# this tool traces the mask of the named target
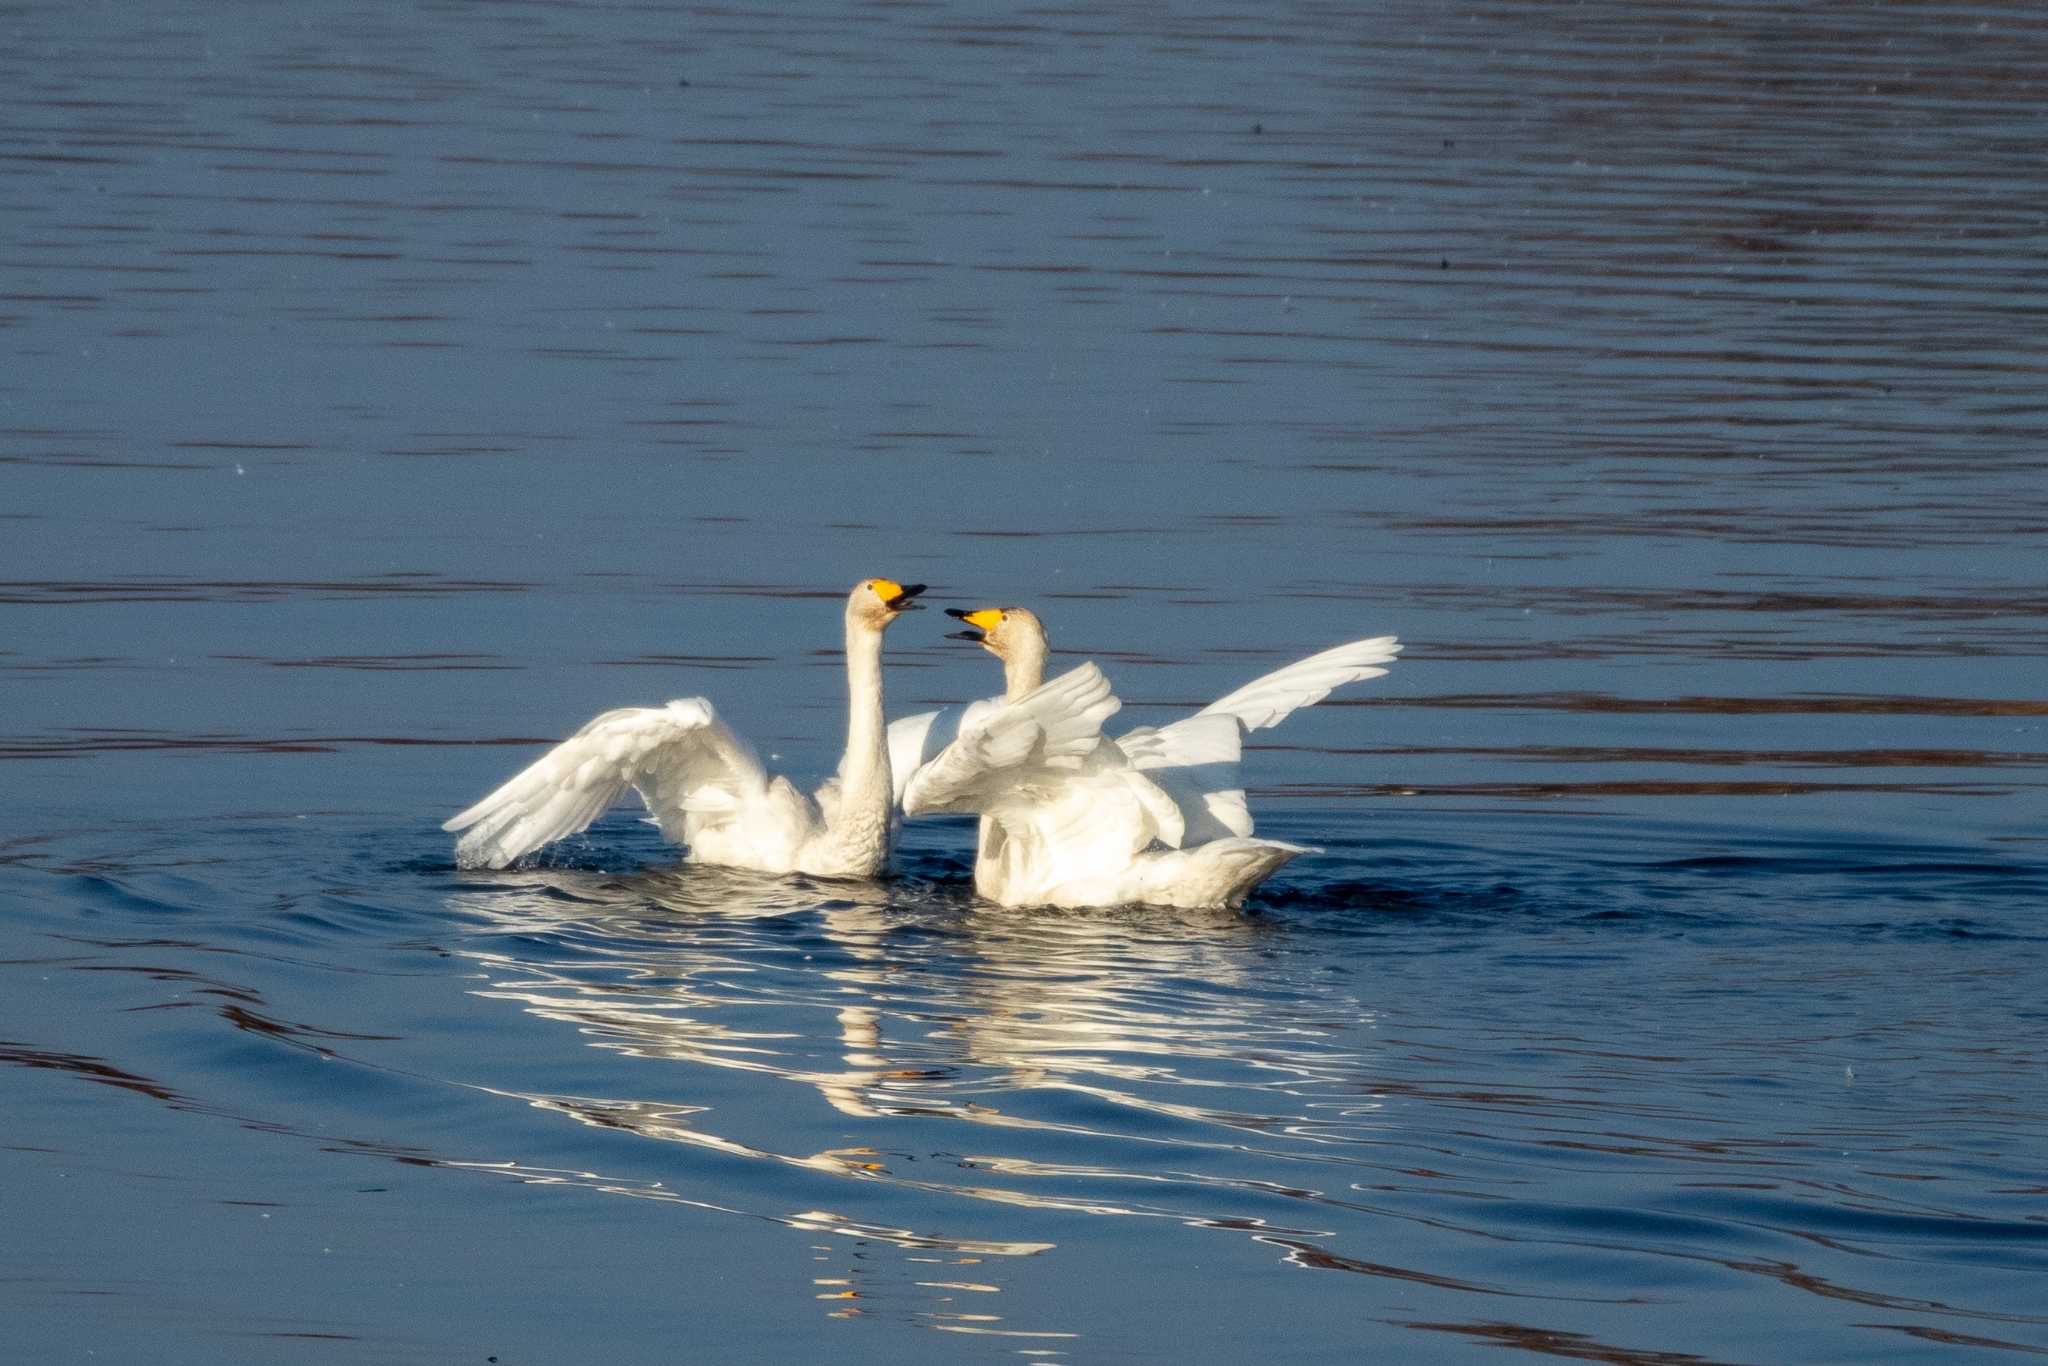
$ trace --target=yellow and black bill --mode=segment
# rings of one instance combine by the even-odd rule
[[[961,639],[979,643],[986,643],[987,633],[1002,621],[1004,614],[1000,609],[980,609],[975,611],[947,608],[946,614],[979,629],[948,633],[948,638]]]
[[[920,609],[913,600],[926,590],[927,585],[921,583],[904,585],[885,579],[877,579],[874,585],[885,606],[892,611],[899,612]]]

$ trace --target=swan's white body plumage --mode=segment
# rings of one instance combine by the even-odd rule
[[[912,776],[900,798],[904,815],[968,811],[983,815],[974,879],[980,895],[1005,905],[1087,906],[1140,902],[1190,907],[1235,907],[1259,883],[1308,847],[1253,837],[1254,827],[1239,777],[1243,737],[1325,697],[1338,686],[1381,675],[1400,647],[1394,637],[1379,637],[1339,646],[1266,675],[1171,726],[1136,729],[1116,739],[1067,737],[1061,764],[1012,763],[1001,746],[979,740],[972,717],[962,719],[959,738]],[[1014,702],[984,704],[983,727],[1055,686],[1050,684]],[[1107,718],[1119,705],[1104,685]],[[1025,657],[1043,660],[1043,648]]]
[[[445,823],[444,829],[463,832],[455,850],[461,867],[502,868],[545,844],[581,831],[632,788],[668,839],[687,847],[687,859],[774,874],[800,873],[829,877],[873,877],[887,870],[896,799],[902,789],[892,773],[891,750],[898,739],[882,730],[881,632],[920,590],[871,579],[856,587],[847,608],[848,742],[838,773],[812,796],[765,770],[754,750],[719,719],[708,699],[686,697],[658,706],[606,711],[470,808]]]

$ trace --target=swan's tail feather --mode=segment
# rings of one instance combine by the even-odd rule
[[[1213,840],[1188,849],[1153,855],[1145,900],[1180,906],[1237,908],[1249,893],[1277,870],[1303,854],[1321,852],[1313,847],[1257,838],[1232,837]]]

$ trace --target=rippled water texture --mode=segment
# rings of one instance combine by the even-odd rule
[[[30,1362],[1369,1361],[1833,1362],[2048,1355],[2048,852],[2046,848],[2048,19],[2036,5],[1465,3],[1278,7],[90,5],[0,2],[0,1064],[0,1359]],[[1238,914],[999,911],[971,897],[966,824],[915,824],[892,884],[779,883],[678,868],[629,811],[510,873],[459,873],[437,823],[599,709],[700,692],[795,775],[829,772],[843,716],[836,599],[864,574],[930,582],[935,604],[1037,607],[1064,661],[1102,661],[1135,723],[1167,720],[1276,665],[1347,638],[1397,631],[1410,645],[1394,671],[1260,736],[1247,768],[1262,831],[1316,845]],[[929,613],[890,634],[891,712],[990,693],[995,672]]]

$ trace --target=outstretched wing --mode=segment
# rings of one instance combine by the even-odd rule
[[[1402,647],[1394,636],[1384,636],[1351,642],[1309,657],[1257,679],[1204,708],[1197,716],[1225,715],[1234,716],[1247,732],[1276,725],[1297,709],[1317,703],[1339,686],[1383,675],[1388,671],[1376,666],[1394,659]]]
[[[707,699],[672,700],[665,707],[619,709],[600,715],[492,793],[443,825],[449,831],[466,830],[455,851],[460,866],[502,868],[531,850],[584,829],[632,785],[671,838],[684,838],[684,825],[722,822],[765,795],[768,778],[750,747],[719,720]]]
[[[1136,730],[1115,741],[1137,768],[1172,796],[1184,817],[1186,846],[1232,836],[1251,836],[1254,827],[1238,774],[1243,733],[1276,725],[1297,709],[1317,703],[1337,687],[1386,674],[1379,665],[1393,660],[1402,648],[1395,637],[1385,636],[1351,642],[1319,653],[1254,680],[1188,718],[1161,728]]]
[[[1179,811],[1169,796],[1133,769],[1120,750],[1101,739],[1100,724],[1120,707],[1098,667],[1089,662],[1017,700],[969,710],[955,741],[914,775],[902,801],[905,815],[970,812],[989,816],[1013,838],[1032,837],[1062,852],[1096,850],[1099,857],[1124,860],[1156,839],[1177,845],[1183,832]]]
[[[1190,847],[1218,838],[1250,835],[1254,828],[1239,775],[1243,729],[1235,716],[1198,714],[1159,729],[1139,728],[1115,740],[1134,768],[1168,794],[1180,813],[1184,829],[1183,845]]]
[[[902,800],[906,815],[985,811],[989,803],[1005,798],[1017,784],[1049,775],[1076,772],[1100,740],[1100,724],[1122,706],[1098,667],[1088,662],[1015,701],[975,707],[963,721],[956,737],[943,751],[912,773]]]

